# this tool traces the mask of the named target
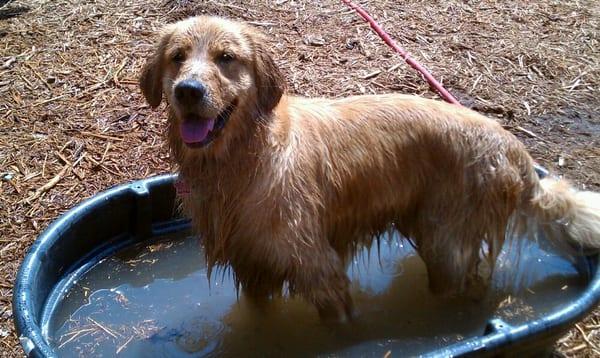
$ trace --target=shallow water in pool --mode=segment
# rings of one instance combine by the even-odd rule
[[[483,301],[436,298],[428,292],[425,267],[408,242],[397,237],[387,238],[358,254],[348,269],[353,282],[353,295],[358,314],[353,322],[342,325],[328,325],[320,322],[314,309],[300,300],[286,299],[275,301],[263,316],[251,310],[242,297],[238,298],[230,273],[226,271],[217,272],[208,281],[206,266],[199,241],[185,233],[126,249],[100,262],[83,275],[68,291],[60,305],[55,308],[45,329],[49,338],[61,357],[117,356],[130,357],[157,356],[180,357],[215,356],[384,356],[387,352],[414,355],[443,347],[460,340],[482,334],[488,318],[499,317],[510,323],[519,323],[539,317],[574,298],[586,284],[570,261],[540,247],[537,243],[515,240],[510,250],[505,249],[501,255],[490,292]]]

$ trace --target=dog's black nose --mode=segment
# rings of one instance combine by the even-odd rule
[[[180,103],[185,104],[194,104],[204,99],[206,93],[206,89],[204,85],[200,82],[195,80],[187,79],[189,80],[184,80],[177,84],[174,91],[175,97]]]

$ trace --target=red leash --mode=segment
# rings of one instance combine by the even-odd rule
[[[394,42],[394,41],[382,28],[363,8],[349,0],[343,0],[341,1],[357,12],[364,20],[368,22],[373,30],[383,39],[385,43],[401,55],[404,60],[412,67],[422,74],[428,82],[440,95],[443,99],[450,103],[460,105],[457,99],[452,96],[431,74],[431,73],[416,61],[410,57],[406,51]]]

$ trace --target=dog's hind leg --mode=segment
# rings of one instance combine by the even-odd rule
[[[427,236],[416,237],[418,253],[426,265],[430,289],[433,294],[443,296],[467,295],[474,298],[481,298],[487,289],[487,277],[482,277],[478,272],[478,267],[481,262],[481,236],[463,232],[449,232],[441,230],[431,230]]]
[[[504,210],[504,205],[488,206],[481,205],[472,210],[465,209],[459,212],[468,213],[463,220],[458,220],[455,216],[443,217],[437,220],[434,224],[423,219],[419,223],[418,231],[413,233],[417,246],[418,253],[426,264],[430,288],[433,293],[445,296],[462,295],[477,299],[482,298],[486,291],[494,269],[495,261],[503,244],[508,220],[509,210]]]

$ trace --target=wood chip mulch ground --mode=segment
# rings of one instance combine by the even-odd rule
[[[252,22],[268,33],[276,59],[287,76],[290,91],[301,95],[334,97],[365,93],[403,92],[435,97],[421,77],[394,55],[357,15],[338,1],[247,1],[53,0],[0,0],[0,356],[23,356],[12,322],[11,290],[19,264],[35,237],[55,218],[80,201],[116,184],[169,171],[168,154],[164,147],[163,132],[165,128],[164,109],[152,112],[144,102],[136,83],[140,70],[155,38],[155,31],[165,23],[196,14],[223,15]],[[395,39],[436,76],[463,103],[498,120],[527,144],[536,160],[558,174],[566,176],[582,188],[600,190],[600,3],[595,1],[495,1],[359,1]],[[556,344],[556,355],[584,357],[600,356],[600,310],[596,310]]]

